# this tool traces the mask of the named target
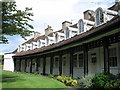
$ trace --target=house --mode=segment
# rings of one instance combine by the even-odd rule
[[[9,53],[5,53],[4,55],[4,59],[3,70],[14,72],[14,62],[12,56],[14,56],[17,51],[17,49],[14,51]]]
[[[120,4],[120,2],[116,2],[113,6],[108,8],[105,10],[100,7],[95,10],[96,11],[89,10],[85,11],[84,14],[84,18],[79,20],[78,19],[78,23],[74,24],[68,21],[64,21],[62,24],[62,29],[59,30],[54,32],[51,26],[48,26],[45,30],[45,35],[37,34],[32,38],[18,47],[18,50],[13,57],[14,63],[14,71],[17,72],[24,72],[33,73],[37,72],[42,74],[44,75],[48,74],[63,75],[75,77],[80,77],[89,74],[95,74],[103,72],[109,72],[115,74],[116,74],[120,73],[120,8],[118,8]],[[35,45],[36,47],[33,46]]]

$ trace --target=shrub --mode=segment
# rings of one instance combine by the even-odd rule
[[[110,82],[106,83],[105,88],[120,88],[120,80],[111,80]]]
[[[78,84],[77,80],[73,80],[71,77],[63,76],[57,76],[57,80],[61,81],[63,83],[68,86],[77,86]]]
[[[71,85],[74,86],[78,86],[78,81],[76,80],[72,80]]]
[[[120,79],[120,73],[116,75],[116,79]]]
[[[83,77],[79,80],[79,84],[81,88],[88,88],[92,87],[92,80],[94,77],[94,75],[89,75],[91,74],[87,75],[84,77]]]
[[[38,75],[40,73],[38,72],[34,72],[35,75]]]
[[[107,73],[99,73],[101,74],[95,75],[95,78],[94,76],[92,83],[93,81],[93,87],[98,88],[106,88],[106,86],[104,86],[112,80],[114,80],[115,76],[113,74]]]
[[[53,74],[49,74],[48,77],[50,78],[54,78],[56,76]]]

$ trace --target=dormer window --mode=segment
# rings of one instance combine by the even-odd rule
[[[79,33],[85,32],[84,31],[84,23],[82,19],[80,19],[78,23]]]
[[[104,17],[102,8],[98,8],[96,11],[96,26],[100,25],[100,24],[104,23]]]
[[[66,28],[66,36],[67,40],[69,37],[69,30],[70,29]]]
[[[58,42],[58,34],[56,33],[55,37],[55,41]]]
[[[46,41],[46,45],[50,44],[49,43],[49,40],[47,36]]]

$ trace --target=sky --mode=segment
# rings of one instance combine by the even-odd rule
[[[102,8],[106,9],[111,6],[113,5],[115,0],[15,0],[17,5],[17,9],[24,10],[26,6],[27,7],[31,7],[33,9],[32,11],[34,15],[33,17],[30,17],[35,21],[29,22],[34,27],[33,31],[37,31],[41,33],[42,34],[44,34],[44,30],[47,26],[48,25],[52,26],[53,30],[56,31],[61,29],[62,27],[62,22],[67,21],[69,21],[73,23],[73,24],[78,22],[79,20],[79,19],[83,18],[83,12],[89,9],[89,10],[93,10],[95,11],[98,7],[102,7]],[[18,46],[19,45],[26,41],[18,35],[14,35],[16,36],[7,36],[8,40],[9,40],[9,44],[0,44],[0,54],[11,52],[15,50]],[[28,40],[30,38],[34,36],[32,36],[31,37],[27,37]]]

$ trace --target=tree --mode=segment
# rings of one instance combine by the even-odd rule
[[[0,3],[2,7],[2,9],[0,9],[0,13],[2,16],[2,34],[0,36],[0,43],[7,43],[8,41],[6,37],[3,35],[11,35],[9,36],[15,35],[19,35],[23,37],[24,39],[26,35],[27,36],[30,36],[33,31],[30,31],[30,29],[33,29],[33,26],[28,23],[30,21],[34,21],[29,17],[33,16],[33,13],[29,12],[33,9],[31,8],[26,7],[24,11],[20,10],[17,10],[16,6],[16,2],[15,1],[13,2],[7,0],[7,2],[4,1],[6,0],[2,0],[1,2],[0,0]]]

